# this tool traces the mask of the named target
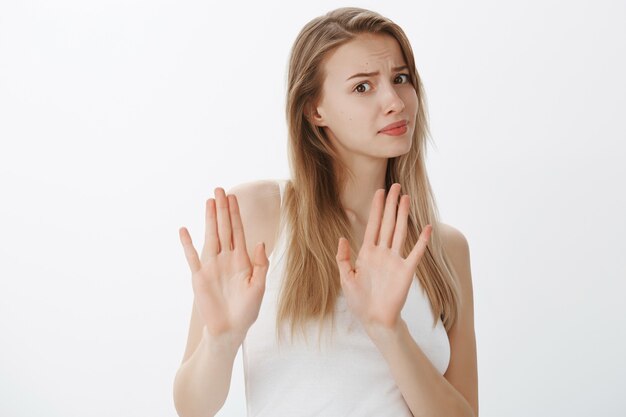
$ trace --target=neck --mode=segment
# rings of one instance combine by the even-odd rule
[[[373,196],[377,189],[385,188],[385,178],[388,162],[388,158],[375,158],[359,155],[355,155],[353,159],[347,163],[348,167],[352,170],[354,177],[346,176],[344,183],[340,185],[340,199],[341,203],[349,217],[359,225],[365,227],[369,217]]]

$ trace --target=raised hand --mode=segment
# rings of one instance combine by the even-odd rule
[[[179,229],[179,235],[192,275],[192,283],[196,306],[206,325],[208,333],[213,337],[230,336],[242,343],[249,328],[257,318],[264,293],[266,275],[269,265],[264,243],[256,246],[254,254],[254,264],[250,263],[236,195],[226,196],[224,190],[218,186],[215,190],[215,199],[209,198],[206,202],[205,235],[204,245],[200,259],[195,249],[188,231],[184,226]]]
[[[384,189],[377,190],[373,199],[362,245],[353,268],[351,263],[349,241],[343,237],[339,238],[338,250],[336,258],[340,273],[341,284],[348,306],[361,322],[366,330],[377,328],[395,329],[401,319],[400,314],[406,300],[417,266],[423,255],[430,237],[432,226],[428,225],[424,227],[415,246],[406,258],[401,257],[401,253],[407,234],[407,222],[410,200],[407,194],[402,196],[398,207],[398,197],[400,193],[400,184],[394,183],[390,189],[383,212],[383,207],[385,194]]]

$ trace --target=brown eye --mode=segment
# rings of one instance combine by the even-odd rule
[[[363,93],[367,91],[363,91],[359,90],[359,87],[366,85],[368,83],[360,83],[362,84],[358,84],[355,88],[354,91],[357,91],[359,93]]]
[[[398,76],[396,78],[403,76],[405,76],[407,79],[407,83],[409,80],[409,75],[407,74],[398,74]]]

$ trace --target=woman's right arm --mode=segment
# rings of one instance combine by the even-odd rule
[[[239,187],[239,192],[227,195],[222,188],[215,188],[216,199],[207,199],[206,210],[205,243],[199,257],[187,229],[183,227],[179,229],[180,238],[191,273],[194,300],[186,351],[183,360],[174,380],[174,401],[176,410],[180,417],[212,417],[221,409],[228,395],[234,360],[249,328],[257,318],[265,288],[265,279],[269,264],[264,245],[259,244],[247,246],[243,228],[250,228],[251,242],[263,242],[256,224],[265,214],[255,201],[254,185]],[[240,195],[245,216],[240,215],[239,200]],[[246,224],[241,220],[246,217]]]

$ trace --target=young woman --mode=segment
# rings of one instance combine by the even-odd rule
[[[179,416],[212,416],[222,407],[229,391],[233,362],[241,345],[243,352],[248,417],[347,416],[478,416],[477,364],[469,249],[462,232],[440,221],[425,168],[427,125],[424,94],[409,41],[400,27],[373,11],[351,7],[334,10],[309,22],[298,35],[291,52],[288,78],[287,115],[291,180],[243,183],[227,193],[217,186],[214,198],[207,199],[205,241],[199,257],[186,228],[180,228],[180,238],[192,275],[194,301],[186,350],[174,383],[174,402]]]

